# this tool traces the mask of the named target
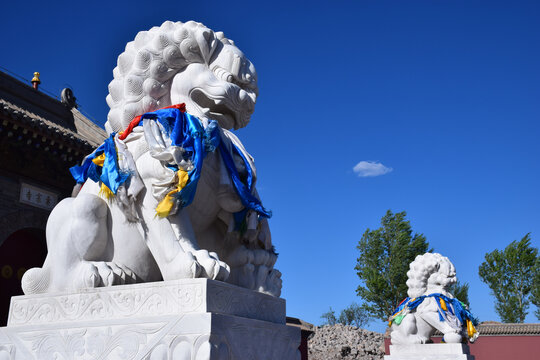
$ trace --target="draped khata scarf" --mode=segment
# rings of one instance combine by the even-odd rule
[[[126,130],[118,134],[113,133],[92,153],[85,158],[80,166],[69,168],[77,183],[82,184],[89,178],[100,185],[100,194],[110,200],[115,199],[123,210],[129,222],[138,220],[134,204],[137,196],[144,186],[135,166],[135,162],[125,143],[128,136],[136,127],[141,126],[152,157],[161,161],[171,175],[161,184],[156,184],[152,190],[154,196],[160,200],[156,208],[156,216],[165,217],[172,215],[193,202],[205,157],[210,152],[218,151],[222,159],[233,187],[245,209],[234,214],[235,227],[238,231],[247,221],[248,213],[255,213],[260,218],[271,218],[271,212],[265,209],[256,194],[253,160],[236,137],[231,132],[221,129],[216,121],[211,119],[205,128],[199,119],[186,112],[184,104],[178,104],[135,117]],[[234,156],[241,159],[248,176],[241,176],[234,162]]]

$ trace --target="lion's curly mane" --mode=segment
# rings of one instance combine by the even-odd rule
[[[427,289],[428,281],[432,275],[438,273],[442,263],[447,263],[451,266],[453,266],[448,258],[436,253],[427,253],[422,255],[418,255],[410,265],[410,269],[407,273],[408,279],[406,283],[408,287],[408,296],[412,298],[421,296],[425,294]],[[438,280],[433,278],[434,281],[442,282],[443,279]],[[439,275],[443,277],[443,274]]]
[[[167,106],[172,105],[169,97],[172,80],[176,74],[192,63],[202,63],[208,65],[219,41],[224,44],[235,44],[232,40],[226,39],[222,32],[214,32],[200,23],[189,21],[185,23],[166,21],[159,27],[154,27],[148,31],[139,32],[135,39],[127,44],[125,50],[118,58],[117,65],[113,71],[114,78],[108,86],[109,94],[106,99],[110,109],[105,127],[108,132],[117,132],[126,128],[135,116]]]

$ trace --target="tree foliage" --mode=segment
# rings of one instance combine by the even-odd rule
[[[366,308],[359,305],[353,302],[350,306],[342,310],[339,317],[338,322],[344,325],[353,325],[360,328],[366,325],[370,322],[371,318]]]
[[[520,323],[524,322],[530,302],[529,296],[533,290],[536,295],[539,290],[535,289],[538,285],[535,281],[538,277],[538,249],[531,246],[530,234],[526,234],[520,241],[513,241],[503,251],[495,250],[485,255],[485,261],[479,266],[479,275],[482,281],[486,283],[492,291],[496,299],[495,309],[503,322],[512,323]],[[536,301],[533,294],[533,301]]]
[[[470,311],[470,305],[468,293],[469,288],[469,284],[467,283],[462,283],[458,281],[449,287],[448,291],[453,295],[453,296],[468,306]]]
[[[530,299],[532,303],[536,306],[536,309],[535,314],[538,320],[540,320],[540,256],[538,256],[537,259],[535,266],[534,272],[533,289],[531,292]]]
[[[330,307],[328,312],[325,313],[321,315],[321,318],[324,319],[324,325],[331,325],[331,326],[336,324],[337,320],[335,313],[335,311]]]
[[[365,308],[370,316],[386,321],[395,308],[407,295],[406,275],[410,264],[417,255],[432,251],[424,235],[420,234],[413,234],[410,223],[406,218],[406,212],[401,212],[394,214],[389,210],[381,220],[381,228],[374,230],[366,229],[357,247],[360,253],[355,269],[362,283],[357,289],[357,295],[366,301]]]

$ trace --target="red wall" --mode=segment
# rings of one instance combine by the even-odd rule
[[[469,344],[470,354],[474,356],[476,360],[540,360],[540,335],[530,336],[482,336],[481,334],[475,343]],[[390,339],[385,339],[385,349],[387,356],[389,353]],[[439,343],[441,338],[433,337],[434,343]]]
[[[481,335],[474,344],[469,344],[471,355],[475,355],[475,360],[496,360],[500,359],[519,360],[536,360],[540,359],[540,335],[536,336],[483,336]]]

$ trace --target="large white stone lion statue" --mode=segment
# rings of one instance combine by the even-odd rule
[[[407,273],[408,296],[398,307],[390,319],[392,344],[421,344],[429,342],[436,329],[442,333],[444,342],[449,343],[459,343],[468,338],[471,343],[475,341],[478,335],[473,323],[475,321],[465,305],[448,292],[449,287],[457,282],[455,268],[448,258],[436,253],[428,253],[417,256],[410,265],[410,269]]]
[[[197,22],[175,23],[167,21],[160,26],[139,33],[119,57],[107,98],[110,110],[105,127],[110,136],[103,145],[85,159],[78,171],[85,182],[76,196],[62,200],[51,213],[46,230],[48,255],[42,268],[32,268],[23,276],[22,285],[25,294],[77,290],[82,288],[198,277],[220,280],[276,296],[281,294],[281,273],[272,267],[277,259],[266,218],[270,215],[261,205],[255,188],[256,172],[252,159],[235,135],[227,129],[246,127],[253,112],[258,90],[255,68],[238,48],[220,32],[214,32]]]

